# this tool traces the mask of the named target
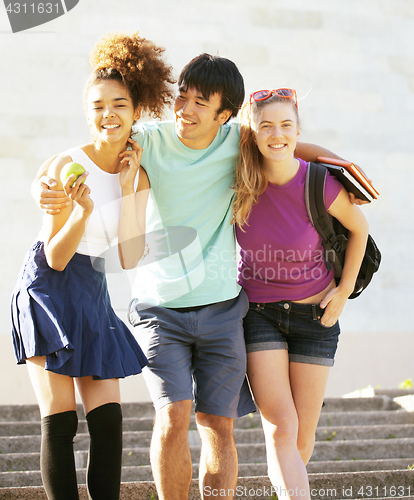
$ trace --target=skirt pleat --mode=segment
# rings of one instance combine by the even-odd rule
[[[57,373],[74,377],[92,376],[96,379],[120,378],[139,373],[147,363],[147,359],[129,329],[115,313],[111,305],[107,285],[103,259],[76,253],[63,271],[56,271],[49,267],[47,263],[42,242],[37,242],[32,246],[27,255],[12,296],[11,308],[13,341],[16,358],[19,365],[32,356],[46,356],[45,368]]]

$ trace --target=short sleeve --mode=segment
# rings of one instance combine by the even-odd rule
[[[147,123],[141,123],[133,126],[132,131],[131,138],[137,142],[143,148],[143,152],[141,160],[141,164],[146,171],[149,177],[153,172],[153,164],[150,159],[152,140],[151,142],[151,137]],[[152,185],[154,180],[154,179],[149,178]]]
[[[144,147],[145,143],[146,135],[146,130],[144,124],[137,124],[132,126],[132,133],[131,135],[132,139],[136,141],[142,147]]]
[[[334,176],[327,172],[325,187],[325,191],[324,196],[326,209],[328,210],[339,194],[343,186]]]

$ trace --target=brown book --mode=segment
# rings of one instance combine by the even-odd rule
[[[354,164],[350,162],[344,160],[334,159],[326,157],[318,157],[318,162],[324,164],[328,168],[329,165],[341,167],[345,170],[345,173],[349,173],[364,189],[363,193],[369,192],[370,197],[369,202],[373,199],[378,199],[379,193],[373,186],[364,173]],[[335,175],[333,168],[331,174]],[[346,176],[348,180],[350,176]]]

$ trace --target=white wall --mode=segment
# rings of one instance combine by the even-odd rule
[[[381,195],[379,200],[364,209],[383,256],[381,270],[361,297],[348,303],[342,318],[342,336],[336,363],[328,385],[328,395],[339,395],[367,385],[395,386],[403,380],[413,376],[414,336],[412,305],[414,272],[410,257],[414,245],[413,224],[414,134],[414,2],[410,0],[248,0],[152,0],[100,0],[96,2],[80,0],[79,4],[65,16],[27,32],[11,33],[5,9],[0,6],[0,173],[0,219],[3,248],[0,258],[0,348],[4,358],[0,368],[0,403],[30,402],[34,400],[24,367],[14,366],[10,335],[9,296],[25,253],[40,228],[41,214],[30,195],[30,183],[42,162],[52,154],[88,140],[88,131],[82,108],[82,88],[88,73],[88,54],[97,38],[109,31],[136,31],[167,48],[167,57],[177,72],[193,57],[202,52],[218,53],[235,61],[245,78],[247,92],[262,88],[293,87],[297,89],[303,126],[302,140],[318,143],[359,164],[370,174]],[[124,277],[111,276],[112,296],[119,314],[124,317],[130,291]],[[123,383],[123,400],[147,399],[148,395],[140,376]]]

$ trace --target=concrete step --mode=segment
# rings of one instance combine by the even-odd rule
[[[406,470],[414,465],[414,449],[412,455],[412,456],[408,458],[378,459],[369,459],[365,460],[361,459],[353,460],[315,461],[310,461],[307,466],[308,473],[318,473],[351,472],[370,471],[393,470]],[[264,475],[267,473],[265,469],[260,475]]]
[[[331,500],[353,500],[364,498],[387,500],[391,498],[412,499],[414,495],[414,470],[401,471],[364,472],[327,474],[310,474],[309,478],[312,497],[316,499]],[[273,489],[267,477],[251,477],[239,478],[237,487],[235,491],[235,497],[244,500],[269,500],[272,494],[278,493]],[[121,486],[120,500],[130,500],[134,498],[142,500],[150,500],[152,494],[156,495],[155,487],[153,482],[147,481],[143,482],[124,482]],[[39,487],[30,487],[26,488],[6,488],[0,489],[1,500],[47,500],[43,488]],[[199,500],[200,496],[197,480],[193,480],[191,485],[190,494],[188,500]],[[85,486],[80,486],[80,500],[88,500]],[[219,498],[213,491],[209,490],[211,498]]]
[[[375,388],[373,392],[375,396],[387,396],[393,399],[395,398],[404,396],[409,395],[414,395],[414,388],[408,389],[383,388]]]
[[[328,500],[370,498],[382,498],[390,497],[394,499],[400,495],[410,498],[414,498],[414,470],[399,471],[363,472],[324,474],[309,474],[311,489],[311,493],[314,497]]]
[[[331,475],[356,471],[387,471],[406,469],[414,464],[414,413],[401,408],[387,393],[370,398],[327,398],[320,417],[317,432],[315,450],[308,468],[309,473]],[[4,488],[42,485],[39,469],[40,457],[40,421],[37,406],[33,405],[0,407],[0,489],[0,498],[3,498]],[[152,481],[152,475],[149,463],[149,446],[151,438],[154,412],[151,403],[129,403],[123,405],[124,421],[124,443],[122,481],[126,483],[137,481]],[[267,472],[264,441],[260,416],[257,412],[234,421],[235,435],[239,459],[239,473],[241,477],[254,476],[265,476]],[[85,471],[89,438],[82,408],[78,406],[79,419],[78,434],[75,439],[75,457],[80,485],[85,482]],[[193,416],[188,433],[195,477],[197,473],[200,454],[200,441]]]
[[[382,425],[394,425],[414,424],[414,412],[408,412],[404,410],[398,410],[396,411],[370,411],[348,412],[344,412],[322,413],[319,420],[318,425],[323,427],[344,426],[350,426],[359,425],[363,426]]]
[[[40,422],[40,413],[37,405],[0,405],[0,422]],[[153,404],[149,402],[140,402],[138,403],[122,403],[122,410],[124,418],[152,418],[154,414]],[[79,420],[84,420],[85,417],[82,405],[78,404],[77,409]]]
[[[406,438],[414,438],[414,424],[387,424],[389,425],[355,426],[333,426],[327,427],[319,426],[316,431],[316,441],[322,441],[356,440],[371,439],[383,439]]]
[[[354,440],[333,442],[317,442],[313,453],[311,459],[315,461],[350,460],[364,460],[402,458],[411,458],[414,453],[414,438],[398,438],[390,440],[389,439],[359,440]]]
[[[318,426],[327,428],[357,426],[394,425],[414,425],[414,412],[408,412],[404,410],[384,411],[377,410],[375,411],[360,411],[332,412],[322,411],[319,421]],[[16,421],[0,422],[0,436],[25,436],[40,435],[40,421]],[[153,416],[149,417],[124,417],[123,422],[123,428],[125,432],[142,431],[152,431],[153,425]],[[256,412],[234,420],[234,429],[255,429],[261,427],[261,422],[260,415]],[[78,433],[87,433],[87,428],[86,421],[81,419],[81,414],[78,426]],[[190,422],[190,429],[195,431],[196,427],[194,416]]]
[[[314,451],[311,458],[312,462],[327,461],[338,461],[343,460],[350,461],[384,459],[412,459],[414,452],[414,438],[398,438],[390,440],[377,439],[371,440],[357,441],[353,440],[333,442],[316,442]],[[6,453],[0,454],[0,472],[17,471],[35,471],[40,469],[40,453],[35,451],[30,453]],[[251,464],[266,463],[265,445],[255,443],[237,444],[239,464]],[[149,465],[149,449],[140,447],[124,448],[123,453],[123,466],[132,466]],[[75,451],[76,468],[86,468],[88,451]],[[200,446],[191,446],[192,463],[198,463],[200,452]]]
[[[322,409],[322,413],[330,412],[359,411],[389,411],[401,409],[401,406],[397,403],[392,398],[387,395],[382,395],[365,398],[326,398]]]
[[[330,461],[310,462],[307,466],[308,473],[313,474],[318,473],[322,474],[344,472],[406,470],[414,464],[414,457],[405,459],[363,460]],[[22,471],[6,472],[0,473],[0,493],[2,488],[36,486],[42,486],[41,474],[39,470],[35,471]],[[122,482],[153,481],[152,469],[150,465],[131,466],[123,465],[122,470]],[[267,476],[267,464],[263,462],[259,463],[239,464],[238,473],[238,477],[246,477]],[[86,480],[86,469],[78,467],[77,472],[78,484],[85,484]],[[198,478],[199,463],[193,463],[193,479]]]
[[[393,399],[386,395],[381,395],[368,398],[326,398],[321,409],[322,413],[337,412],[360,411],[389,411],[401,409],[399,405],[393,401]],[[2,405],[0,408],[0,422],[33,422],[40,421],[40,414],[37,405]],[[139,403],[122,403],[122,409],[124,418],[152,418],[154,414],[153,404],[149,402],[143,402]],[[77,408],[79,420],[84,420],[84,413],[82,405],[78,405]]]
[[[377,439],[414,438],[414,424],[399,425],[353,426],[344,426],[318,427],[316,434],[316,441],[333,441]],[[12,435],[12,436],[0,436],[0,454],[39,452],[40,449],[41,435],[26,435],[22,436]],[[149,447],[152,435],[152,431],[125,431],[123,434],[123,445],[128,448],[141,447]],[[261,427],[252,429],[234,429],[235,442],[239,444],[257,443],[264,444],[264,435]],[[78,433],[74,440],[74,449],[77,451],[89,449],[89,434],[85,433]],[[197,430],[190,430],[188,436],[190,445],[201,445],[200,438]]]

